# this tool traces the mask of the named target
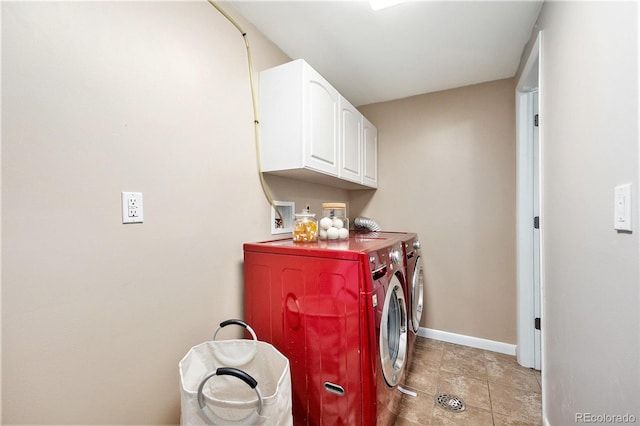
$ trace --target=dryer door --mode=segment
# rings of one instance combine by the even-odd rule
[[[399,383],[405,364],[407,352],[407,314],[406,303],[402,287],[401,282],[397,275],[393,275],[386,293],[383,308],[380,329],[380,350],[381,362],[384,378],[389,386],[395,386]]]
[[[418,332],[420,322],[423,308],[424,290],[424,273],[423,269],[422,258],[418,255],[415,265],[412,277],[411,289],[412,293],[412,303],[411,316],[412,314],[411,322],[414,333]]]

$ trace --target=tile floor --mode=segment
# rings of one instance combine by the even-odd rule
[[[416,392],[418,397],[403,394],[396,426],[435,425],[505,426],[510,425],[530,426],[542,424],[540,372],[519,366],[513,356],[473,348],[419,337],[417,343],[404,388]],[[466,410],[460,413],[453,413],[443,409],[434,403],[434,396],[441,393],[447,393],[455,395],[463,399],[466,405]]]

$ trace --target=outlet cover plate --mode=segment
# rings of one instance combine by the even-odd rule
[[[143,197],[141,192],[122,192],[122,224],[135,223],[143,223]]]
[[[631,232],[632,230],[631,210],[632,200],[631,201],[632,193],[632,184],[628,184],[616,186],[614,189],[615,196],[614,201],[614,229],[621,231],[626,231]]]

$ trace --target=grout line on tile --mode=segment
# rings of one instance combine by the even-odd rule
[[[491,389],[489,385],[489,383],[487,380],[487,385],[489,397],[490,406],[491,410],[492,422],[494,426],[495,426],[496,423],[494,414],[492,397],[491,394]]]

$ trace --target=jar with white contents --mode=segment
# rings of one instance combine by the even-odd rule
[[[345,240],[349,238],[349,220],[346,215],[346,203],[323,203],[323,212],[322,217],[319,222],[319,231],[318,235],[320,240]]]

